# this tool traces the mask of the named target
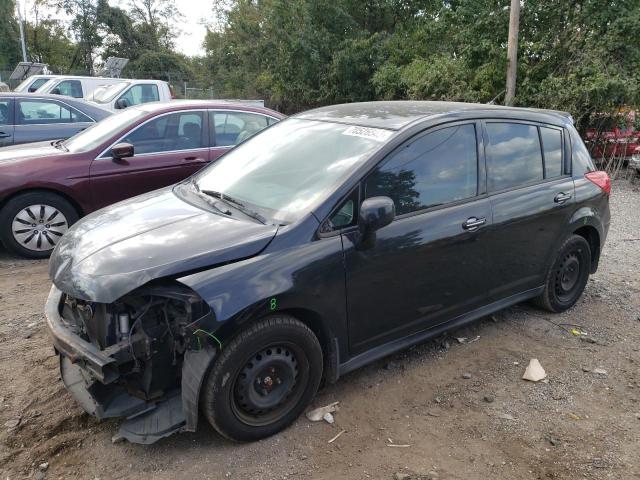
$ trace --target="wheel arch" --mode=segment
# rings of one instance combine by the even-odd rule
[[[17,197],[25,194],[42,192],[57,195],[69,202],[77,213],[79,217],[83,217],[86,213],[79,203],[74,197],[63,191],[46,187],[36,187],[16,191],[5,197],[0,202],[0,209],[4,208],[8,202]]]
[[[276,315],[289,315],[297,319],[309,328],[313,332],[321,346],[323,354],[323,377],[326,382],[334,383],[338,380],[339,348],[338,339],[322,315],[315,310],[305,307],[287,306],[289,307],[258,315],[256,311],[250,312],[246,312],[241,321],[227,321],[216,330],[216,335],[226,343],[251,325],[271,316]]]
[[[590,225],[585,225],[573,231],[573,233],[582,237],[589,243],[591,254],[591,260],[590,273],[594,274],[597,270],[599,262],[601,249],[600,234],[594,226]]]

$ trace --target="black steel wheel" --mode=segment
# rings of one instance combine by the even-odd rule
[[[282,430],[296,419],[315,395],[321,379],[323,360],[321,347],[314,333],[306,325],[292,317],[283,315],[265,318],[243,331],[224,347],[209,373],[203,388],[202,408],[206,417],[218,432],[230,439],[240,441],[252,441],[272,435]]]
[[[559,250],[547,276],[544,292],[534,300],[535,304],[547,310],[554,312],[562,312],[573,306],[582,294],[588,280],[591,262],[591,253],[589,243],[582,237],[578,235],[571,235],[563,244]]]

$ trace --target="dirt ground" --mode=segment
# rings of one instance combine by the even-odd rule
[[[43,323],[43,307],[49,288],[46,261],[27,261],[0,254],[0,478],[79,479],[174,478],[327,479],[640,479],[640,193],[640,183],[617,182],[611,200],[612,226],[598,273],[591,277],[584,296],[573,309],[560,315],[551,315],[524,304],[510,308],[480,322],[356,371],[318,393],[315,406],[340,401],[335,424],[311,423],[303,416],[285,432],[254,444],[235,444],[220,438],[202,419],[199,433],[176,435],[151,446],[111,443],[117,421],[100,423],[84,414],[62,387],[51,343]],[[531,383],[520,379],[530,358],[538,358],[548,374],[548,383]],[[576,325],[589,336],[573,336],[570,324]],[[332,443],[327,442],[344,429],[344,433]],[[467,337],[463,344],[456,337]]]

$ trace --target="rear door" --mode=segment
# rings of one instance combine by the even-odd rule
[[[92,119],[62,101],[37,98],[32,99],[28,98],[16,99],[14,142],[16,144],[49,140],[65,139],[86,128],[94,123]]]
[[[94,208],[100,208],[120,200],[176,183],[188,177],[208,162],[209,154],[207,116],[205,110],[187,110],[158,115],[140,125],[113,143],[131,143],[134,147],[134,157],[118,160],[112,159],[109,149],[92,162],[90,178]]]
[[[490,299],[495,301],[519,294],[543,285],[550,259],[570,215],[574,201],[574,187],[568,163],[568,148],[563,129],[555,126],[512,121],[497,120],[484,122],[488,188],[493,214],[493,223],[487,233],[490,239],[492,272],[487,278]]]
[[[0,147],[12,145],[14,140],[14,127],[13,123],[14,113],[14,103],[12,99],[4,98],[0,98]]]
[[[258,133],[272,124],[277,122],[278,120],[272,117],[257,113],[240,111],[226,110],[210,111],[210,124],[212,143],[210,160],[212,161],[218,158],[227,151],[245,140]]]
[[[485,191],[484,161],[478,150],[480,124],[472,121],[435,128],[413,138],[393,152],[364,182],[363,197],[389,196],[396,204],[396,218],[391,224],[377,231],[375,244],[366,248],[360,245],[357,227],[343,234],[345,257],[350,348],[356,354],[375,346],[437,325],[482,306],[487,297],[488,255],[486,230],[491,224],[491,210]]]

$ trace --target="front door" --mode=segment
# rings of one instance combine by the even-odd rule
[[[12,145],[14,136],[13,115],[13,101],[9,99],[0,99],[0,147]]]
[[[93,204],[96,209],[140,194],[176,183],[190,176],[208,162],[209,156],[207,127],[206,123],[207,119],[204,111],[182,111],[158,116],[137,127],[114,143],[131,143],[134,148],[134,157],[118,160],[112,158],[109,151],[92,162],[90,177]]]
[[[358,231],[343,234],[345,257],[348,311],[351,353],[356,354],[375,346],[434,326],[482,306],[486,300],[487,250],[485,231],[491,222],[491,208],[485,193],[483,158],[478,153],[479,124],[471,122],[432,129],[415,137],[397,149],[364,181],[363,197],[388,196],[396,204],[396,220],[376,233],[375,244],[360,244]]]

